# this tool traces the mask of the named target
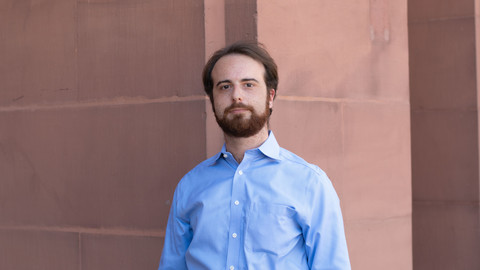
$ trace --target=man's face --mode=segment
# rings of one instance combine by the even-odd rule
[[[269,115],[269,111],[272,106],[275,90],[271,89],[267,92],[266,84],[264,80],[265,68],[261,63],[247,56],[238,54],[230,54],[219,59],[212,70],[213,88],[213,108],[217,122],[224,132],[230,136],[239,137],[249,137],[256,134],[267,125]]]

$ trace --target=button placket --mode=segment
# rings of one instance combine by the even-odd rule
[[[239,207],[241,199],[244,197],[244,184],[245,178],[244,171],[238,168],[233,175],[232,188],[230,210],[229,239],[228,243],[227,264],[227,269],[235,269],[236,266],[238,266],[239,259],[239,255],[241,251],[243,222],[242,207]]]

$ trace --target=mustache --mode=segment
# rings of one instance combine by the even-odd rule
[[[231,111],[232,110],[240,108],[249,110],[249,111],[253,112],[253,110],[254,110],[252,106],[249,106],[245,104],[241,103],[236,103],[234,104],[233,104],[226,108],[224,111],[225,114]]]

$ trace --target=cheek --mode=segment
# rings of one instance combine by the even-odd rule
[[[265,108],[266,105],[268,107],[270,103],[268,99],[267,101],[267,96],[265,95],[259,95],[254,98],[255,103],[254,107],[258,110],[257,111],[263,112],[263,111]]]
[[[218,99],[214,99],[213,105],[214,111],[214,113],[218,116],[222,116],[225,108],[227,107],[223,105],[223,103]]]
[[[216,107],[223,105],[221,104],[225,104],[226,99],[227,101],[227,96],[224,94],[217,94],[219,93],[213,95],[213,97],[215,106],[218,106]]]

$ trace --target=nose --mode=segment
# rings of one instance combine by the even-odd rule
[[[237,86],[234,86],[232,92],[232,97],[233,101],[237,102],[241,102],[243,99],[243,94],[241,88]]]

